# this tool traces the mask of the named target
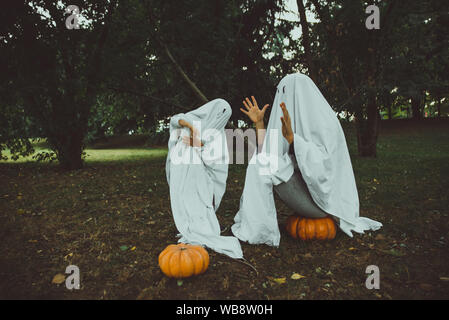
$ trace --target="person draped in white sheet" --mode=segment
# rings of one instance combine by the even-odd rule
[[[229,159],[226,137],[224,128],[232,113],[229,103],[222,99],[216,99],[191,112],[178,114],[172,117],[170,121],[170,139],[168,145],[169,150],[166,163],[167,180],[170,188],[170,198],[173,217],[180,236],[179,242],[201,245],[234,258],[243,258],[241,247],[237,238],[230,236],[222,236],[216,213],[226,188]]]
[[[285,77],[278,86],[266,132],[263,118],[268,105],[260,109],[255,98],[244,100],[245,109],[241,109],[256,125],[259,150],[253,156],[247,169],[244,189],[240,201],[240,208],[234,219],[235,223],[232,227],[233,234],[241,240],[254,244],[265,244],[276,246],[281,242],[273,193],[273,188],[289,181],[293,174],[300,174],[305,182],[315,205],[338,222],[341,230],[352,238],[352,231],[360,233],[381,228],[382,224],[367,218],[359,217],[359,200],[354,175],[344,134],[336,114],[311,79],[304,74],[292,74]],[[295,166],[300,170],[295,172]]]

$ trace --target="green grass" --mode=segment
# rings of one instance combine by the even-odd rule
[[[86,163],[110,162],[121,161],[121,162],[136,161],[152,160],[165,157],[167,154],[167,150],[163,148],[159,149],[104,149],[100,150],[88,149],[86,151]]]
[[[166,148],[124,148],[122,149],[85,149],[86,155],[84,160],[87,164],[103,162],[103,163],[121,161],[119,162],[149,160],[166,156],[167,152]],[[35,153],[29,156],[20,158],[16,161],[10,160],[2,160],[0,163],[32,163],[36,161],[32,157],[36,154],[42,152],[51,152],[51,150],[47,148],[35,147]],[[9,158],[10,154],[8,150],[6,150],[5,155]]]

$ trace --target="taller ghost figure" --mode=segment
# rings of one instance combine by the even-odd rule
[[[299,204],[294,213],[311,217],[323,217],[328,215],[334,218],[343,232],[352,237],[352,231],[362,233],[367,230],[378,230],[383,224],[359,216],[359,200],[353,171],[344,133],[335,113],[312,80],[304,74],[291,74],[282,79],[278,86],[263,144],[258,153],[254,154],[247,169],[244,189],[240,202],[240,208],[234,219],[235,223],[232,227],[233,234],[241,240],[254,244],[264,244],[279,246],[280,236],[273,193],[274,188],[282,198],[295,198],[290,202]],[[291,121],[291,145],[283,135],[281,118],[287,111]],[[286,110],[280,108],[281,103]],[[257,103],[253,97],[257,109]]]
[[[173,217],[180,236],[179,242],[206,246],[213,250],[227,255],[233,258],[243,258],[241,247],[237,238],[230,236],[221,236],[221,230],[216,213],[226,188],[229,158],[224,128],[232,113],[229,103],[222,99],[216,99],[191,112],[178,114],[172,117],[170,123],[170,139],[168,145],[169,150],[166,163],[167,180],[169,185],[171,206]],[[195,130],[202,144],[187,145],[184,138],[192,135]]]

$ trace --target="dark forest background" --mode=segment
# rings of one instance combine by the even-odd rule
[[[305,73],[313,79],[343,121],[354,121],[356,126],[358,155],[375,158],[379,121],[389,119],[446,117],[449,113],[449,57],[448,42],[449,18],[446,0],[373,1],[347,0],[296,0],[298,11],[291,13],[300,17],[299,22],[281,18],[291,9],[281,0],[159,0],[42,1],[6,1],[0,13],[0,157],[16,159],[33,153],[32,138],[44,138],[52,152],[37,153],[36,160],[56,158],[63,168],[75,169],[83,167],[83,151],[87,143],[111,136],[135,134],[144,135],[156,142],[167,138],[165,123],[170,115],[190,110],[210,99],[220,97],[229,101],[234,111],[230,127],[246,126],[245,119],[239,110],[243,96],[255,95],[263,103],[272,103],[276,84],[284,75],[295,72]],[[365,26],[367,4],[376,4],[380,10],[380,30],[368,30]],[[70,4],[77,5],[81,10],[80,29],[67,29],[65,23],[68,14],[63,10]],[[302,32],[298,39],[292,31],[300,27]]]

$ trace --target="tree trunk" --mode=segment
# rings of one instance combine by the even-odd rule
[[[387,109],[388,119],[388,120],[392,120],[393,116],[392,112],[393,113],[392,109],[393,109],[394,100],[390,92],[386,91],[385,90],[382,94],[382,107]]]
[[[53,143],[56,147],[57,153],[57,157],[60,165],[63,169],[70,170],[75,170],[83,168],[83,162],[82,158],[83,148],[83,134],[80,132],[72,132],[65,135]],[[49,142],[52,143],[52,141]]]
[[[441,118],[441,98],[438,98],[437,107],[438,116],[436,117]]]
[[[309,28],[308,24],[304,5],[303,0],[297,0],[298,9],[302,31],[302,40],[303,38],[302,45],[303,43],[309,74],[311,79],[315,82],[317,81],[316,71],[314,65],[311,51],[310,40]]]
[[[411,100],[412,114],[412,118],[416,120],[420,120],[423,118],[422,113],[422,98],[420,97],[412,97]]]
[[[365,120],[361,114],[357,117],[356,122],[357,128],[358,148],[358,152],[359,156],[364,157],[377,157],[377,142],[380,120],[380,115],[378,111],[376,99],[375,95],[371,93],[371,97],[369,99],[367,109],[367,117]]]
[[[377,107],[378,101],[378,92],[377,88],[382,87],[379,79],[376,75],[377,66],[376,62],[377,60],[375,50],[368,48],[367,62],[368,66],[367,73],[367,82],[369,87],[365,101],[366,105],[366,112],[361,106],[359,113],[358,119],[356,119],[357,123],[358,151],[359,156],[364,157],[377,157],[377,142],[380,120],[379,108]],[[371,34],[372,43],[376,43],[376,34]],[[366,117],[363,116],[364,112]]]

